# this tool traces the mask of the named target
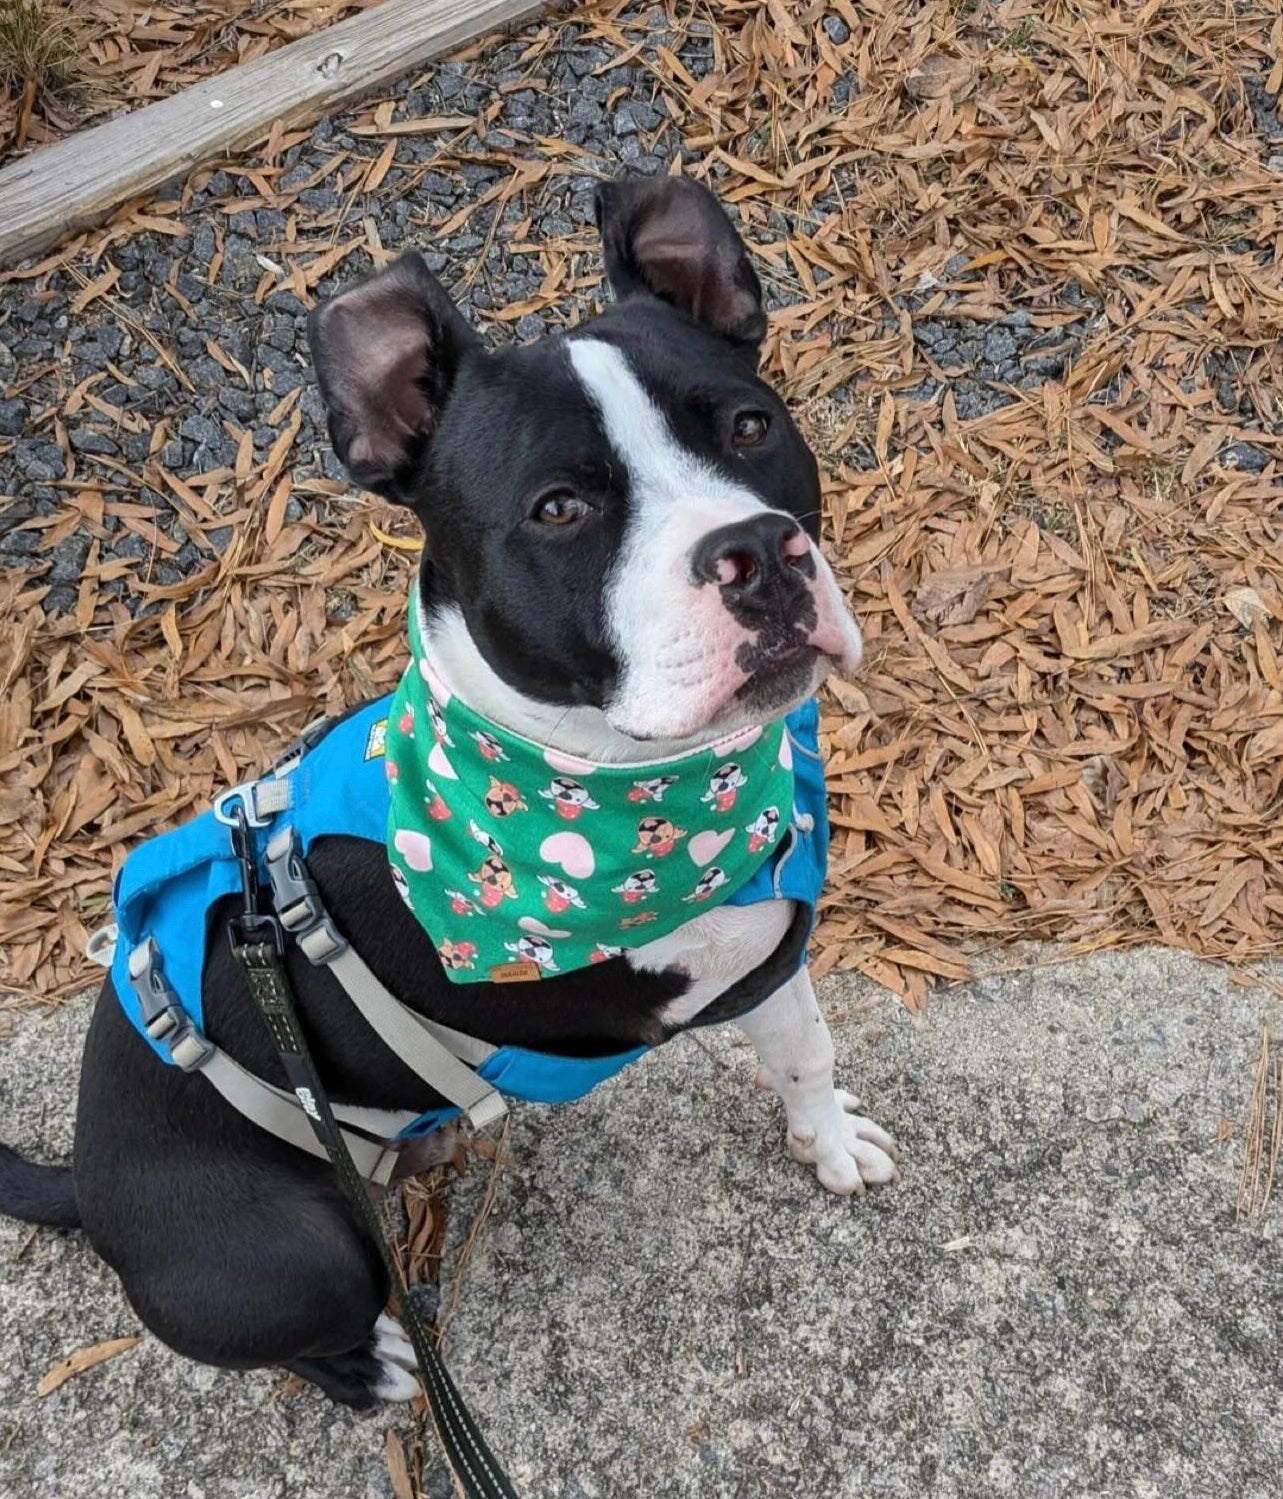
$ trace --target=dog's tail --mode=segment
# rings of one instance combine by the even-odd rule
[[[81,1227],[81,1219],[75,1196],[71,1169],[66,1167],[52,1167],[29,1162],[8,1147],[0,1144],[0,1213],[27,1223],[64,1228]]]

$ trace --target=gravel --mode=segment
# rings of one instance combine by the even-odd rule
[[[676,154],[693,161],[653,84],[658,47],[670,47],[697,81],[715,65],[711,38],[696,25],[681,39],[666,31],[662,12],[636,6],[649,28],[643,52],[614,67],[614,54],[567,26],[560,46],[533,63],[522,63],[525,44],[516,39],[478,62],[442,64],[405,83],[395,119],[496,109],[483,138],[466,137],[445,161],[438,134],[400,136],[395,161],[375,196],[351,199],[330,167],[336,151],[373,157],[384,141],[351,133],[356,115],[323,120],[285,154],[281,187],[303,189],[290,211],[262,206],[256,183],[228,170],[197,176],[180,218],[181,236],[147,234],[109,246],[105,260],[121,272],[109,295],[73,314],[84,281],[69,273],[0,289],[0,494],[15,497],[0,516],[0,563],[67,577],[73,552],[40,552],[37,531],[65,503],[60,481],[100,484],[106,496],[154,505],[159,530],[172,536],[177,519],[162,479],[145,471],[156,460],[184,481],[235,462],[240,432],[248,430],[261,460],[280,429],[268,419],[286,394],[301,387],[301,426],[292,455],[296,479],[340,479],[307,362],[305,305],[288,289],[253,298],[288,233],[329,246],[370,216],[389,252],[417,245],[493,340],[534,340],[589,310],[572,292],[555,308],[496,324],[492,314],[538,290],[543,274],[535,256],[513,255],[495,230],[496,210],[516,224],[528,210],[519,202],[484,206],[451,236],[441,237],[432,229],[499,181],[502,173],[479,158],[500,149],[521,160],[538,137],[566,140],[583,151],[583,177],[551,174],[531,197],[527,241],[556,240],[591,228],[593,174],[660,173]],[[963,253],[925,271],[919,287],[893,298],[877,336],[894,332],[899,312],[907,310],[928,374],[902,397],[935,404],[951,389],[959,419],[981,418],[1050,379],[1062,379],[1077,355],[1103,328],[1101,299],[1071,283],[1057,305],[1041,287],[1025,292],[1029,304],[992,323],[965,315],[965,300],[984,284]],[[1243,80],[1266,158],[1282,136],[1275,98],[1264,93],[1262,74]],[[1232,352],[1217,375],[1219,404],[1249,428],[1263,421],[1238,383],[1238,363]],[[214,545],[192,543],[164,565],[172,581],[208,564]],[[357,250],[319,288],[321,293],[370,269],[366,253]],[[133,555],[128,530],[115,525],[101,543],[102,562]],[[87,379],[94,399],[63,420],[66,447],[58,431],[61,404]],[[766,275],[768,296],[777,306],[801,300],[796,282]],[[1251,471],[1265,462],[1264,451],[1240,440],[1228,461]],[[838,171],[833,198],[815,205],[824,213],[861,184]],[[822,24],[835,46],[850,40],[845,21],[829,15]],[[64,585],[49,594],[45,608],[70,608],[75,591]],[[128,575],[103,586],[140,608]],[[764,238],[794,232],[793,220],[774,212]],[[841,109],[851,81],[838,79],[830,107]],[[225,368],[228,358],[246,370],[247,381]],[[79,269],[90,280],[103,269],[97,262]],[[162,420],[168,424],[153,452],[152,436]]]

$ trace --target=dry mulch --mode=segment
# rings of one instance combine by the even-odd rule
[[[34,86],[0,89],[0,161],[61,138],[112,113],[130,110],[182,90],[199,79],[255,59],[280,46],[376,4],[382,0],[189,0],[169,5],[143,0],[42,0],[52,17],[68,16],[83,37],[83,55],[74,87],[53,92]]]
[[[1273,169],[1243,79],[1283,84],[1283,20],[1262,0],[1229,7],[1183,0],[1114,8],[1097,0],[795,6],[734,0],[692,8],[670,0],[669,27],[716,23],[714,72],[695,81],[672,47],[653,48],[654,88],[768,266],[793,300],[773,315],[766,368],[794,400],[826,460],[828,545],[867,635],[868,663],[858,683],[833,688],[825,715],[835,839],[816,969],[861,969],[920,1007],[933,980],[965,978],[972,956],[1018,938],[1058,939],[1084,949],[1156,940],[1243,965],[1279,949],[1272,928],[1283,912],[1278,805],[1283,776],[1283,482],[1283,178]],[[152,548],[142,564],[90,555],[72,614],[47,618],[43,585],[13,574],[0,585],[7,635],[0,661],[0,929],[3,987],[53,997],[84,983],[83,939],[107,911],[110,869],[139,838],[203,807],[217,788],[262,765],[309,717],[392,687],[404,657],[401,616],[414,545],[404,519],[321,478],[292,478],[297,392],[273,413],[281,438],[260,464],[246,433],[236,465],[184,482],[149,465],[194,537],[231,523],[234,540],[203,572],[170,587],[148,582],[148,568],[173,545],[130,498],[130,472],[114,492],[64,479],[65,510],[41,545],[114,513]],[[279,177],[288,134],[238,165],[291,223],[256,295],[286,286],[307,303],[318,281],[359,250],[380,261],[379,186],[398,149],[391,99],[363,111],[365,153],[335,152],[347,215],[319,232]],[[987,327],[1018,313],[1051,336],[1085,311],[1091,322],[1059,377],[1004,391],[1009,403],[980,417],[961,416],[949,383],[968,371],[937,363],[914,326],[944,317]],[[525,212],[486,231],[542,266],[540,293],[493,316],[588,311],[602,293],[592,235],[528,243]],[[530,204],[553,178],[583,172],[580,152],[555,138],[523,141],[518,156],[462,152],[463,126],[446,122],[433,172],[485,158],[505,175],[437,231],[450,234],[485,202]],[[111,297],[110,245],[139,227],[177,226],[181,203],[131,206],[113,226],[73,247],[79,261],[100,248],[83,302]],[[654,25],[599,2],[575,17],[616,58],[642,54]],[[99,589],[124,571],[153,608],[141,619]],[[529,72],[559,43],[556,20],[526,31]],[[65,392],[59,424],[96,398],[84,385]],[[842,108],[828,102],[843,73],[859,80]],[[69,256],[60,253],[25,275],[37,285]]]

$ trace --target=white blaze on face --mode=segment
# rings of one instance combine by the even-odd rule
[[[738,647],[757,638],[728,611],[716,586],[694,581],[690,558],[695,547],[708,533],[770,510],[750,489],[729,479],[682,445],[618,349],[594,339],[573,339],[566,344],[573,369],[597,411],[609,443],[628,468],[632,516],[604,588],[607,627],[623,670],[605,715],[616,730],[640,739],[691,735],[718,721],[747,677],[735,658]],[[808,541],[816,562],[816,581],[811,584],[818,619],[810,642],[833,659],[817,669],[815,686],[837,662],[848,669],[859,663],[860,639],[826,561]]]

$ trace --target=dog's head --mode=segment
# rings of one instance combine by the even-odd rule
[[[642,741],[718,733],[787,712],[833,671],[858,665],[861,639],[817,545],[820,491],[816,462],[779,398],[758,376],[758,351],[766,326],[761,290],[742,243],[714,196],[688,178],[619,181],[599,188],[596,207],[614,306],[574,331],[523,347],[488,351],[416,252],[320,306],[313,315],[309,335],[335,449],[357,483],[416,510],[429,536],[421,586],[429,622],[461,624],[486,666],[510,687],[538,702],[599,708],[614,731]]]

